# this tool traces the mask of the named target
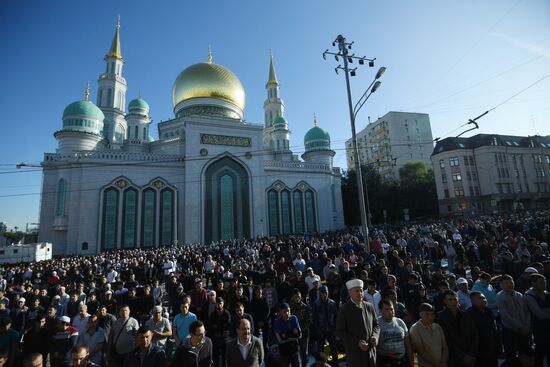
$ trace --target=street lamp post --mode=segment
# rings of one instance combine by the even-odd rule
[[[374,67],[374,63],[375,59],[368,59],[365,57],[359,57],[354,54],[349,55],[349,50],[352,48],[353,42],[348,43],[343,35],[338,35],[336,39],[332,44],[334,46],[338,45],[338,53],[331,52],[327,49],[323,54],[323,58],[326,59],[326,55],[333,55],[338,62],[340,56],[343,60],[344,66],[339,65],[334,69],[338,75],[338,70],[343,70],[345,75],[349,111],[352,135],[352,151],[355,168],[359,201],[361,225],[361,231],[365,240],[366,250],[370,252],[368,220],[366,214],[365,206],[364,185],[366,191],[367,183],[363,184],[361,168],[357,144],[355,121],[357,114],[371,94],[375,92],[382,83],[378,80],[385,71],[384,67],[380,68],[371,84],[359,99],[355,106],[353,106],[351,88],[349,76],[355,76],[357,68],[350,69],[348,65],[356,59],[360,65],[364,65],[367,60],[369,67]]]

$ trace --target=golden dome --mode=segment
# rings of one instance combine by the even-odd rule
[[[178,103],[195,98],[210,98],[219,99],[236,105],[239,109],[244,110],[245,104],[245,93],[242,84],[235,74],[226,68],[220,65],[208,62],[195,64],[187,68],[181,72],[174,83],[172,92],[173,106],[175,107]]]

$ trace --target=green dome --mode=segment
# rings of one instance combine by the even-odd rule
[[[304,143],[306,151],[319,150],[330,150],[330,137],[328,133],[322,129],[317,126],[312,127],[306,134],[304,138]]]
[[[144,100],[140,98],[138,98],[131,101],[130,102],[128,108],[130,111],[134,109],[140,109],[144,110],[149,111],[150,108],[147,102]]]
[[[282,116],[277,116],[274,120],[273,125],[286,125],[287,123],[286,119]]]
[[[103,121],[105,117],[103,113],[95,104],[90,101],[77,101],[70,104],[66,107],[63,113],[63,120],[68,116],[72,116],[77,115],[85,118]]]

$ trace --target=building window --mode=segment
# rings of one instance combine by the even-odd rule
[[[171,245],[173,242],[173,236],[174,214],[174,194],[173,190],[169,189],[163,189],[160,194],[160,245]]]
[[[464,159],[465,166],[469,166],[469,163],[468,156],[465,156],[463,157]]]
[[[473,156],[469,156],[470,164],[472,166],[474,166],[474,160]]]
[[[454,191],[455,197],[460,197],[464,196],[464,192],[463,188],[455,188]]]
[[[142,234],[141,243],[142,247],[150,247],[155,244],[156,212],[156,192],[153,188],[149,188],[143,191],[142,204]]]
[[[477,186],[474,187],[475,196],[479,196],[480,194],[479,187]]]
[[[442,176],[442,183],[447,183],[447,179],[446,174],[442,174],[441,178]]]
[[[55,211],[55,215],[58,216],[64,216],[65,214],[65,210],[66,188],[66,182],[64,179],[60,179],[58,183],[57,192],[57,197]]]
[[[457,157],[453,157],[449,158],[449,163],[451,167],[455,166],[459,166],[459,158]]]
[[[292,229],[291,206],[290,193],[287,189],[280,192],[281,204],[281,212],[282,230],[283,234],[288,234],[292,233]]]
[[[445,198],[449,198],[450,197],[449,192],[449,190],[448,189],[444,189],[444,194]]]
[[[137,190],[133,189],[127,189],[123,195],[122,234],[122,248],[131,248],[136,247],[137,217],[137,201],[138,197]]]
[[[452,212],[452,206],[451,205],[447,205],[447,210],[448,212]]]
[[[302,201],[303,195],[301,191],[297,190],[293,192],[293,198],[294,220],[294,231],[299,234],[304,232],[303,223],[303,203]]]
[[[462,211],[463,211],[467,209],[467,203],[459,203],[458,205],[458,209]]]
[[[278,200],[278,196],[276,191],[272,189],[268,191],[268,203],[269,225],[269,231],[270,235],[277,235],[279,227],[279,219]]]
[[[306,231],[312,233],[316,231],[315,207],[314,196],[313,191],[307,190],[305,193],[305,202],[306,224],[307,226]]]
[[[453,176],[452,177],[453,181],[462,181],[461,174],[459,173],[455,173],[451,175]]]
[[[83,242],[81,245],[81,250],[83,251],[87,251],[89,249],[89,245],[88,242]]]
[[[100,88],[98,91],[98,101],[97,99],[98,106],[102,106],[103,92],[104,91]]]
[[[116,249],[117,239],[118,213],[119,191],[113,187],[105,190],[103,200],[102,246],[104,250]]]
[[[107,101],[106,106],[110,107],[113,106],[113,99],[112,90],[113,89],[109,88],[107,90]]]

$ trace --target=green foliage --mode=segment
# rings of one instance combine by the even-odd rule
[[[409,209],[409,214],[411,219],[438,214],[437,198],[434,174],[432,169],[428,168],[421,162],[408,162],[400,171],[400,181],[382,179],[375,169],[371,166],[363,166],[362,170],[364,186],[367,190],[372,223],[379,223],[384,222],[384,209],[386,212],[386,217],[388,222],[404,220],[403,209]],[[344,210],[344,217],[346,225],[360,225],[359,208],[359,201],[357,197],[357,184],[355,170],[348,170],[342,178],[342,194]]]

